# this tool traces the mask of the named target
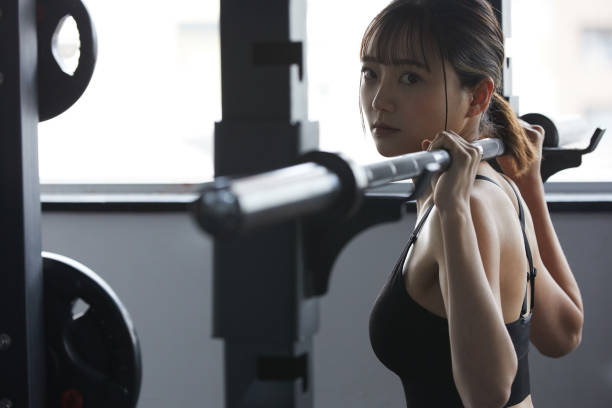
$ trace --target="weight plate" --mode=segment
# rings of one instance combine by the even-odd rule
[[[38,73],[38,106],[40,122],[50,119],[62,113],[72,106],[81,96],[85,91],[93,75],[97,58],[97,38],[93,22],[85,5],[79,0],[37,0]],[[80,44],[78,65],[73,75],[65,73],[58,64],[54,56],[53,39],[59,25],[66,16],[72,16],[79,32]]]
[[[43,251],[45,332],[47,349],[47,408],[135,408],[140,390],[142,371],[139,342],[133,325],[127,311],[109,285],[90,269],[70,258]],[[74,306],[79,306],[85,310],[76,310]]]

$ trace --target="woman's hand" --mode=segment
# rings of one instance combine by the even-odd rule
[[[482,149],[469,143],[465,139],[453,132],[446,131],[439,133],[429,146],[428,150],[433,150],[444,149],[448,151],[451,157],[451,163],[449,168],[442,173],[435,174],[432,180],[433,201],[438,210],[442,213],[450,211],[465,210],[470,211],[469,206],[470,196],[478,166],[482,157]]]
[[[496,158],[496,159],[502,170],[509,177],[520,187],[523,185],[531,185],[537,181],[541,181],[541,173],[540,173],[542,154],[542,150],[544,138],[544,129],[538,125],[532,125],[521,119],[518,120],[524,130],[537,155],[537,158],[520,177],[513,173],[511,163],[512,158],[508,155],[504,155]]]

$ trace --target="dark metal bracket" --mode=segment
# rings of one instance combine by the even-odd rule
[[[260,42],[256,43],[253,43],[253,64],[262,66],[269,65],[288,65],[297,64],[299,71],[299,76],[300,82],[303,78],[303,49],[302,42]]]
[[[582,156],[594,151],[598,145],[606,131],[606,129],[597,128],[591,138],[588,146],[583,149],[570,149],[555,147],[544,147],[542,153],[541,177],[542,176],[543,183],[552,175],[564,169],[577,167],[582,164]]]
[[[373,193],[366,193],[362,204],[353,216],[336,221],[324,216],[316,216],[305,218],[302,223],[304,230],[304,266],[306,271],[305,296],[310,297],[321,296],[327,293],[332,268],[340,252],[357,234],[377,224],[388,222],[395,222],[401,219],[405,213],[405,204],[409,198],[407,194],[386,195]]]

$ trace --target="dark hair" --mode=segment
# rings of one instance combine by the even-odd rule
[[[360,58],[364,57],[368,46],[373,40],[375,53],[373,57],[385,64],[391,64],[406,55],[407,47],[419,46],[427,68],[430,68],[425,55],[425,45],[435,45],[440,53],[444,69],[446,61],[454,68],[463,87],[472,88],[486,77],[492,78],[495,84],[495,90],[488,108],[483,115],[479,126],[483,137],[497,137],[503,140],[507,151],[513,159],[513,173],[520,176],[537,156],[534,148],[529,141],[512,108],[500,93],[503,66],[505,58],[504,51],[503,34],[492,7],[486,0],[394,0],[374,18],[367,28],[361,43]]]

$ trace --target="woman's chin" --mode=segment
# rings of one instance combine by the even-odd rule
[[[378,153],[382,156],[387,158],[395,156],[396,155],[392,154],[385,150],[380,150],[382,149],[378,148]]]
[[[415,151],[412,149],[410,149],[405,146],[404,147],[394,146],[384,142],[376,141],[376,147],[378,152],[381,156],[389,158],[389,157],[393,157],[406,154],[412,153]]]

